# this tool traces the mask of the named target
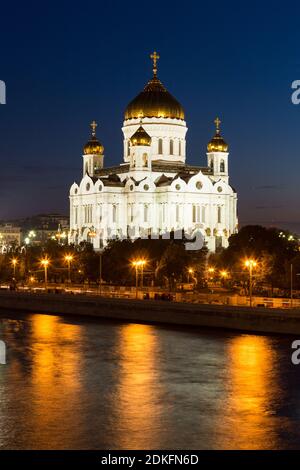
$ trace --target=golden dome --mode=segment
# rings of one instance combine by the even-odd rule
[[[151,144],[151,138],[148,133],[144,130],[144,129],[140,124],[140,126],[132,136],[130,139],[130,142],[132,146],[150,146]]]
[[[155,52],[150,56],[153,60],[153,77],[146,85],[143,91],[136,96],[128,105],[125,112],[125,120],[144,117],[153,118],[151,117],[164,118],[170,118],[184,120],[184,110],[180,104],[166,89],[157,77],[157,60],[159,57]]]
[[[210,152],[227,152],[228,150],[228,145],[224,140],[220,133],[220,126],[221,122],[218,117],[214,121],[216,125],[216,133],[215,135],[208,144],[207,147],[207,151]]]
[[[104,147],[96,137],[96,130],[97,124],[94,120],[90,125],[92,129],[91,135],[91,139],[86,143],[83,149],[83,153],[86,155],[90,154],[99,155],[103,155],[104,151]]]

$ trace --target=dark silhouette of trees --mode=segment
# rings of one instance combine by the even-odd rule
[[[258,225],[242,227],[238,233],[231,236],[229,240],[229,247],[221,252],[219,255],[211,255],[209,262],[223,268],[231,270],[234,274],[234,278],[241,281],[247,279],[248,272],[244,266],[244,261],[249,258],[257,259],[258,265],[255,271],[255,282],[268,284],[272,287],[288,288],[290,284],[290,265],[299,251],[299,246],[298,239],[289,232],[280,230],[276,228],[268,228]]]

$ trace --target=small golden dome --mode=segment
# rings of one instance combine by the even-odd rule
[[[150,57],[153,59],[153,78],[148,82],[143,91],[136,96],[128,105],[125,112],[125,120],[144,117],[153,118],[151,117],[164,118],[170,118],[184,120],[184,110],[180,104],[166,89],[157,77],[157,60],[159,57],[155,51]]]
[[[96,130],[97,124],[94,120],[90,125],[92,129],[91,135],[91,139],[86,143],[83,149],[83,153],[86,155],[90,154],[99,155],[103,155],[104,151],[104,147],[96,137]]]
[[[224,140],[220,133],[220,126],[221,122],[218,117],[214,121],[216,125],[216,133],[215,135],[208,144],[207,147],[207,151],[210,152],[227,152],[228,150],[228,145]]]
[[[132,136],[130,139],[130,142],[132,146],[150,146],[151,144],[151,138],[147,132],[146,132],[142,126],[141,124],[140,126]]]

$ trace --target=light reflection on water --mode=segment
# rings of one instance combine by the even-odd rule
[[[299,421],[300,417],[300,369],[290,364],[291,339],[204,330],[178,329],[144,325],[72,320],[48,315],[3,315],[0,319],[0,336],[7,344],[7,365],[0,367],[0,448],[52,448],[161,449],[269,448],[297,448],[300,443]]]

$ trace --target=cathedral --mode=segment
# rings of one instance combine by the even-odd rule
[[[237,231],[237,194],[229,184],[228,147],[220,132],[220,119],[215,119],[215,134],[207,146],[207,164],[203,166],[189,165],[186,161],[186,138],[187,128],[184,109],[181,105],[168,91],[157,76],[157,62],[160,56],[155,52],[150,56],[153,62],[153,75],[144,88],[128,105],[124,114],[123,131],[123,162],[116,166],[104,166],[104,148],[96,134],[97,123],[92,122],[90,139],[83,148],[83,175],[79,184],[74,182],[70,189],[70,243],[91,242],[96,250],[101,250],[112,239],[167,236],[170,232],[183,233],[190,238],[196,234],[200,233],[208,249],[213,252],[219,248],[228,246],[228,237]]]

